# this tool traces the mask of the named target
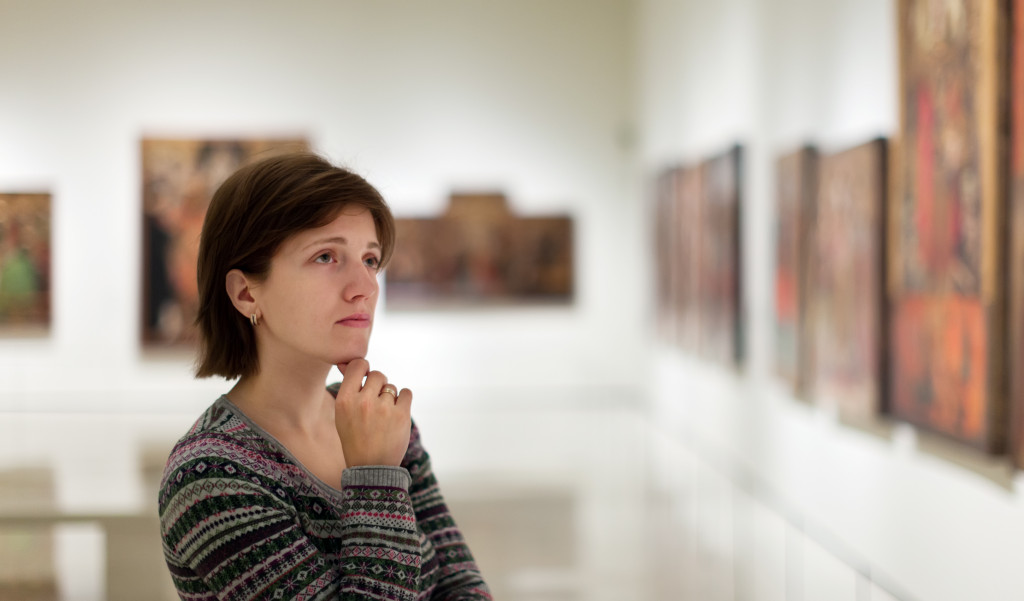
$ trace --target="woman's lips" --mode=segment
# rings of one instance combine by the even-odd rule
[[[337,322],[347,327],[368,328],[371,323],[370,314],[353,314]]]

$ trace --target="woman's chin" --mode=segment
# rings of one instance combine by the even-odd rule
[[[342,372],[348,364],[350,362],[357,359],[365,358],[365,353],[361,354],[346,353],[337,355],[332,359],[331,363],[339,368]]]

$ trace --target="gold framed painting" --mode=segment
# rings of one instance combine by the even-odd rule
[[[1006,6],[1002,0],[898,0],[900,136],[893,152],[888,294],[891,305],[891,411],[893,416],[987,452],[1003,452],[1007,432],[1005,387],[1004,242],[1005,197],[1003,132],[1006,124],[1004,98]]]

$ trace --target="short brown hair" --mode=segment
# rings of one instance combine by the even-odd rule
[[[233,305],[226,291],[226,274],[237,268],[256,281],[264,281],[268,274],[271,260],[282,242],[297,233],[329,224],[345,207],[357,206],[369,210],[374,221],[381,250],[380,268],[384,268],[392,254],[395,241],[394,219],[381,194],[363,178],[312,153],[298,152],[271,157],[242,167],[228,178],[216,191],[206,214],[201,234],[198,263],[199,308],[196,323],[200,332],[200,347],[196,370],[196,377],[222,376],[229,379],[259,372],[258,355],[251,324]]]

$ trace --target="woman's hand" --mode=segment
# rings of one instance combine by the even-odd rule
[[[369,363],[364,359],[355,359],[342,366],[343,380],[339,388],[335,403],[335,425],[342,444],[346,462],[349,466],[376,465],[399,466],[407,450],[410,437],[412,391],[403,388],[396,396],[390,391],[395,388],[387,384],[387,378],[380,371],[369,371]]]

